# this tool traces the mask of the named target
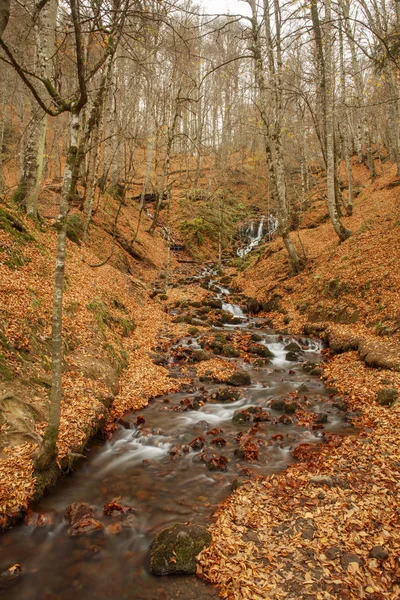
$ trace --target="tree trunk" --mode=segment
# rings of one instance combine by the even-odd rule
[[[62,326],[62,309],[65,275],[66,238],[68,214],[75,191],[75,184],[76,172],[79,168],[78,145],[79,123],[79,113],[72,113],[70,131],[70,145],[64,171],[64,175],[57,227],[57,237],[56,264],[54,278],[52,323],[52,384],[47,428],[41,445],[34,458],[34,466],[39,472],[48,469],[55,461],[57,457],[57,441],[59,429],[62,394],[62,377],[63,355]]]
[[[23,173],[17,190],[14,196],[18,202],[23,204],[28,215],[37,217],[37,204],[42,176],[46,133],[47,115],[37,104],[35,99],[31,97],[30,121],[27,130],[27,138],[23,160]],[[36,51],[36,72],[41,78],[51,79],[51,60],[54,50],[54,42],[56,18],[58,5],[58,0],[48,0],[39,13],[35,22]]]
[[[325,106],[326,151],[327,173],[327,202],[329,215],[335,231],[341,242],[345,241],[352,233],[344,227],[338,214],[336,200],[336,184],[335,179],[336,173],[335,154],[334,131],[334,84],[332,58],[331,15],[331,0],[325,0],[325,79],[326,83]]]
[[[0,0],[0,37],[2,37],[7,25],[9,19],[10,11],[10,4],[11,4],[10,0]]]

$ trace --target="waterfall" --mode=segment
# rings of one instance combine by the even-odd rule
[[[251,252],[254,247],[258,246],[260,242],[265,235],[269,235],[269,239],[277,232],[278,224],[277,219],[272,215],[261,217],[256,232],[255,223],[251,222],[244,234],[248,241],[246,246],[237,250],[237,255],[242,258]],[[241,231],[242,234],[244,228]]]

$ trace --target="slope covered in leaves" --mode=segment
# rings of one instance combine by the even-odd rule
[[[323,377],[347,403],[359,432],[349,437],[328,436],[319,453],[304,453],[287,471],[276,476],[247,483],[233,494],[218,512],[212,529],[213,543],[200,557],[199,574],[218,585],[223,598],[260,600],[265,598],[367,600],[396,599],[400,597],[400,517],[398,508],[400,456],[400,404],[398,400],[390,407],[377,404],[377,392],[387,387],[400,391],[400,258],[399,183],[390,164],[374,183],[369,183],[362,166],[355,165],[359,186],[364,188],[356,200],[354,215],[343,220],[353,233],[350,239],[339,246],[330,225],[326,222],[322,203],[305,216],[308,227],[293,235],[296,246],[307,255],[307,267],[298,277],[290,277],[287,260],[279,240],[273,241],[236,281],[248,297],[256,297],[266,303],[267,313],[277,328],[295,333],[313,332],[326,337],[336,353],[329,351],[323,367]]]
[[[152,396],[173,389],[177,384],[169,380],[163,367],[154,365],[149,355],[161,330],[168,336],[169,321],[159,301],[149,299],[148,283],[157,276],[165,261],[165,244],[158,232],[152,238],[141,225],[136,245],[120,243],[123,237],[127,242],[132,239],[132,225],[136,222],[137,210],[136,206],[123,206],[118,228],[119,236],[115,243],[109,233],[117,208],[116,202],[109,198],[105,210],[98,210],[88,244],[82,245],[80,239],[68,240],[64,308],[64,339],[65,361],[63,377],[63,398],[59,442],[59,461],[64,469],[69,469],[75,454],[82,451],[88,439],[107,419],[112,420],[128,409],[138,408]],[[42,197],[45,224],[41,231],[11,207],[4,204],[0,207],[0,270],[1,292],[0,319],[0,367],[1,371],[0,408],[0,525],[5,525],[23,509],[36,493],[37,484],[33,476],[31,455],[45,429],[51,374],[51,324],[52,286],[55,250],[55,231],[51,225],[56,212],[56,197],[45,191]],[[110,254],[114,244],[111,260],[99,268],[92,268]],[[73,213],[71,221],[80,217],[78,213]]]

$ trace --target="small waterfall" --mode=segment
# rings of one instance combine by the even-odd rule
[[[269,239],[277,232],[278,224],[277,219],[272,215],[267,216],[263,216],[260,221],[256,230],[255,224],[253,221],[244,233],[243,237],[247,237],[248,241],[247,245],[237,250],[237,255],[242,258],[251,252],[260,242],[264,236],[268,235]]]

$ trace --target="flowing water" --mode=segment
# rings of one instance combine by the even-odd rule
[[[199,600],[218,597],[216,590],[193,577],[153,577],[148,570],[148,549],[156,533],[169,524],[189,521],[207,525],[215,508],[230,493],[231,485],[237,478],[271,474],[284,470],[293,459],[292,451],[300,443],[318,443],[327,431],[345,434],[347,426],[343,414],[332,407],[319,380],[302,371],[301,362],[307,360],[316,361],[320,360],[320,343],[311,340],[299,339],[303,349],[297,363],[288,362],[283,347],[294,338],[276,336],[257,328],[261,342],[273,351],[275,357],[270,364],[257,369],[237,358],[240,367],[249,371],[252,383],[248,388],[241,388],[241,397],[232,404],[217,403],[213,396],[220,386],[196,380],[192,389],[156,399],[140,412],[145,422],[135,425],[139,413],[128,414],[110,441],[93,443],[87,453],[87,459],[80,464],[74,473],[60,480],[33,509],[34,513],[29,522],[34,523],[36,515],[41,515],[39,525],[20,525],[1,535],[0,556],[0,572],[16,561],[22,565],[23,575],[11,589],[0,591],[0,598],[28,600],[103,600],[107,599],[168,600],[175,598]],[[330,417],[324,429],[314,430],[298,426],[295,421],[286,425],[277,421],[282,414],[269,407],[270,400],[298,389],[303,382],[308,386],[307,397],[315,412],[326,411]],[[272,420],[259,423],[255,437],[260,453],[256,463],[247,462],[237,455],[237,436],[251,427],[250,423],[236,424],[231,421],[235,412],[253,406],[262,406]],[[104,532],[93,536],[70,537],[67,533],[68,525],[63,517],[64,509],[72,502],[86,502],[96,507],[96,516],[105,526]],[[205,451],[229,459],[227,472],[210,471],[201,459],[201,450],[193,451],[188,444],[199,435],[206,440]],[[134,510],[118,523],[114,518],[103,516],[102,506],[116,497],[120,504],[131,506]],[[185,406],[195,398],[207,400],[198,410],[190,410]],[[195,339],[186,338],[180,343],[184,346],[197,347]],[[172,364],[171,368],[179,377],[179,366]]]
[[[246,229],[242,233],[242,237],[248,238],[245,246],[237,250],[237,255],[242,258],[249,254],[253,249],[259,245],[264,236],[268,236],[269,240],[277,231],[278,225],[277,219],[272,215],[271,215],[261,217],[261,218],[257,225],[253,222],[248,225]]]

